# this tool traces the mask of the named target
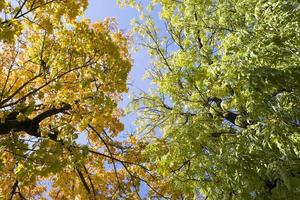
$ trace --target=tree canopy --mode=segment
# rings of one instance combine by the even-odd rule
[[[0,173],[0,198],[9,199],[109,199],[182,199],[227,199],[296,199],[300,194],[300,51],[300,4],[295,1],[273,0],[154,0],[137,3],[133,0],[118,0],[125,5],[132,5],[141,12],[140,19],[133,21],[133,30],[138,36],[143,47],[147,48],[152,60],[146,75],[154,83],[150,92],[141,92],[135,95],[131,107],[138,113],[135,134],[128,134],[124,140],[119,138],[124,126],[119,120],[125,113],[117,106],[122,94],[128,91],[126,82],[133,63],[128,48],[129,38],[118,29],[114,19],[93,23],[83,16],[89,0],[0,0]],[[153,13],[158,11],[160,19],[153,19]]]
[[[164,178],[159,184],[161,193],[172,199],[195,199],[201,194],[207,199],[298,199],[300,186],[300,100],[300,64],[299,60],[300,32],[300,3],[295,1],[229,0],[224,1],[204,0],[153,0],[147,6],[148,11],[133,1],[125,1],[141,10],[141,19],[134,22],[136,31],[143,40],[143,44],[152,56],[152,62],[147,74],[154,84],[154,89],[149,93],[142,93],[136,96],[133,106],[140,114],[138,122],[140,132],[139,139],[148,143],[142,155],[148,158],[148,162],[155,163],[154,171]],[[160,23],[152,19],[153,11],[160,10]],[[169,190],[164,189],[163,185],[168,185]]]
[[[0,0],[0,10],[1,14],[0,19],[0,39],[6,41],[12,41],[21,34],[23,29],[29,24],[33,25],[34,24],[45,29],[50,30],[56,25],[63,21],[61,20],[63,19],[69,22],[75,21],[77,16],[83,14],[84,10],[86,9],[88,4],[88,0],[27,0]]]

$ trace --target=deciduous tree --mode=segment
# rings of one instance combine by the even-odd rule
[[[87,8],[88,0],[11,0],[0,0],[0,11],[1,15],[0,20],[0,41],[12,41],[20,35],[26,24],[35,24],[46,29],[51,30],[54,25],[61,23],[63,19],[69,22],[74,21],[78,15],[83,14],[83,11]]]
[[[143,156],[156,165],[155,172],[163,177],[157,184],[158,190],[172,199],[192,199],[202,194],[208,199],[298,199],[300,184],[300,106],[300,78],[299,58],[300,36],[300,3],[295,1],[228,0],[224,1],[204,0],[154,0],[147,6],[150,10],[156,7],[155,11],[160,9],[160,21],[157,27],[151,17],[151,12],[142,11],[142,20],[134,22],[138,33],[142,36],[143,44],[148,50],[153,59],[148,75],[155,85],[151,94],[143,93],[136,97],[133,105],[140,113],[139,123],[141,132],[140,140],[148,143]],[[125,1],[133,5],[135,1]],[[140,5],[134,5],[141,10]]]

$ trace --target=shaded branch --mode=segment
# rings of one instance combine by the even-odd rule
[[[18,120],[16,114],[14,119],[8,119],[4,121],[6,122],[0,123],[0,135],[3,135],[8,134],[14,131],[14,132],[18,132],[23,131],[30,135],[37,137],[41,137],[40,133],[39,132],[39,123],[45,119],[55,115],[59,113],[62,113],[67,110],[71,109],[71,107],[69,104],[65,104],[63,107],[56,109],[58,108],[53,108],[49,110],[43,112],[32,119],[26,118],[25,120],[21,121]]]

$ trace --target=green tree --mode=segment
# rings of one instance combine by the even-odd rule
[[[134,101],[134,107],[141,113],[138,122],[141,131],[140,140],[149,143],[142,154],[151,163],[155,163],[154,171],[163,177],[159,182],[155,182],[160,192],[172,199],[192,199],[202,194],[208,199],[297,199],[300,194],[300,63],[300,5],[298,1],[268,0],[226,0],[222,1],[208,0],[153,0],[142,13],[140,21],[134,21],[136,31],[143,38],[143,46],[147,48],[152,58],[151,66],[147,73],[157,89],[149,93],[141,93]],[[158,27],[151,18],[151,12],[156,5],[160,11],[160,20]],[[141,6],[131,1],[124,2],[133,5],[142,10]]]

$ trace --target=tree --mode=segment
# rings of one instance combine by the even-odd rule
[[[209,0],[200,1],[194,0],[153,0],[148,6],[149,11],[143,10],[141,21],[135,21],[135,30],[140,36],[153,59],[147,75],[156,85],[151,93],[142,93],[135,98],[133,106],[140,114],[139,123],[141,132],[139,140],[148,143],[142,156],[155,166],[152,171],[164,177],[156,184],[159,192],[172,199],[193,199],[201,194],[208,199],[298,199],[300,184],[300,109],[299,105],[300,95],[300,64],[299,60],[300,32],[300,5],[297,1],[253,0],[244,1],[238,0],[215,1]],[[160,20],[158,27],[151,18],[153,8],[160,9]],[[141,10],[142,6],[130,1],[125,1]]]
[[[63,0],[65,1],[30,0],[16,1],[19,5],[0,0],[0,10],[5,14],[2,20],[0,35],[1,44],[0,63],[0,192],[4,199],[24,199],[43,198],[43,193],[48,190],[51,199],[100,199],[137,198],[141,179],[136,176],[136,171],[147,172],[146,168],[139,164],[140,157],[139,150],[134,148],[129,141],[119,142],[116,138],[123,127],[119,119],[123,114],[117,105],[122,93],[127,91],[126,84],[127,76],[131,68],[131,60],[127,48],[127,37],[118,30],[114,21],[110,19],[103,22],[92,23],[88,20],[75,18],[86,9],[87,1]],[[51,184],[49,188],[45,187],[45,183]]]
[[[15,0],[11,1],[7,0],[0,0],[0,10],[1,14],[0,21],[0,40],[8,41],[12,41],[18,37],[21,33],[24,27],[29,24],[36,24],[45,29],[46,28],[51,30],[52,26],[53,26],[61,22],[63,16],[65,21],[71,22],[75,20],[78,15],[82,14],[85,9],[87,8],[88,2],[87,0]]]

